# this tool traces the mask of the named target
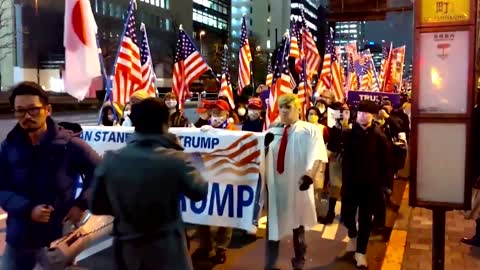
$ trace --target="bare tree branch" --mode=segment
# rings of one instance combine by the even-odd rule
[[[12,51],[7,49],[12,49],[14,46],[13,37],[13,33],[9,29],[11,25],[12,21],[11,15],[7,15],[9,11],[9,8],[6,1],[1,1],[0,4],[0,60],[0,64],[6,59],[8,55],[12,54]],[[1,31],[6,30],[7,31]]]

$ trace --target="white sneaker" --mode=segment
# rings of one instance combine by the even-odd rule
[[[368,268],[367,259],[366,255],[357,252],[354,256],[356,263],[356,267],[359,268],[367,269]]]
[[[346,252],[352,252],[356,251],[357,245],[357,239],[356,237],[354,238],[350,238],[347,243],[346,250]]]

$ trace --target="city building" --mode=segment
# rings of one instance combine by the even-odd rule
[[[315,41],[318,41],[318,36],[319,32],[318,25],[319,25],[318,10],[320,2],[319,0],[291,0],[291,18],[298,20],[300,20],[301,12],[303,10],[306,22],[306,24],[310,30],[313,36]]]
[[[353,21],[351,22],[337,22],[335,26],[335,32],[336,34],[334,42],[335,46],[339,46],[343,47],[350,42],[356,42],[359,49],[365,44],[365,21]]]
[[[366,50],[368,49],[372,55],[373,60],[376,68],[379,69],[380,65],[381,67],[381,62],[383,57],[382,52],[382,44],[371,41],[369,41],[363,46],[362,50]]]
[[[281,41],[285,32],[290,28],[290,19],[300,19],[301,11],[303,9],[308,26],[316,41],[320,40],[320,32],[317,27],[319,18],[318,13],[318,0],[271,0],[261,1],[239,0],[232,0],[232,7],[231,22],[232,26],[231,33],[231,37],[232,41],[231,46],[238,49],[238,45],[240,37],[241,23],[243,15],[246,15],[248,33],[256,42],[256,50],[272,52]]]
[[[193,37],[198,43],[200,48],[199,49],[204,56],[217,56],[215,55],[223,50],[223,45],[228,43],[230,25],[231,1],[227,0],[193,0]]]
[[[64,21],[64,1],[54,0],[6,0],[9,4],[12,16],[10,16],[11,27],[9,31],[16,34],[11,36],[14,42],[6,61],[13,65],[1,65],[2,86],[7,87],[17,82],[25,80],[36,81],[47,90],[62,92],[63,88],[62,74],[64,67],[63,27]],[[192,31],[192,0],[138,0],[135,12],[138,28],[142,21],[146,26],[157,78],[171,78],[176,42],[176,35],[174,31],[181,25],[190,35]],[[113,63],[118,49],[120,37],[124,27],[124,23],[129,1],[123,0],[90,0],[92,8],[98,27],[98,36],[107,73],[111,73]],[[100,82],[99,88],[103,88]]]

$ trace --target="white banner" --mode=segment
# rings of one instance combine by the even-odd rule
[[[193,128],[171,128],[170,132],[177,135],[186,152],[192,154],[197,162],[197,167],[209,184],[209,191],[206,200],[195,203],[184,197],[179,200],[184,221],[188,223],[238,228],[252,232],[256,231],[257,223],[261,209],[262,177],[264,170],[264,134],[216,129],[211,129],[206,132]],[[106,151],[121,148],[133,136],[133,128],[125,127],[111,127],[83,126],[82,138],[101,155]]]

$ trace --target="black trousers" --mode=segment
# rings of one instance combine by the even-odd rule
[[[351,238],[357,238],[357,245],[356,252],[363,254],[366,254],[369,239],[372,228],[372,217],[377,212],[375,203],[376,204],[381,193],[380,189],[376,190],[372,189],[362,189],[351,192],[345,192],[342,198],[342,215],[344,224],[348,231],[348,236]],[[357,221],[356,217],[357,211],[358,209],[358,230],[357,227]]]
[[[475,237],[476,237],[480,238],[480,219],[476,219],[476,230]]]
[[[373,227],[378,228],[383,228],[385,227],[386,219],[386,212],[387,198],[384,192],[378,192],[375,199],[374,208],[374,212]]]
[[[292,265],[294,269],[303,269],[305,262],[306,247],[305,238],[305,230],[303,226],[293,230],[293,240],[294,252],[295,256],[292,260]],[[280,241],[274,241],[268,240],[266,250],[266,264],[265,269],[271,269],[275,267],[278,262],[279,255]],[[268,230],[267,233],[268,236]]]

